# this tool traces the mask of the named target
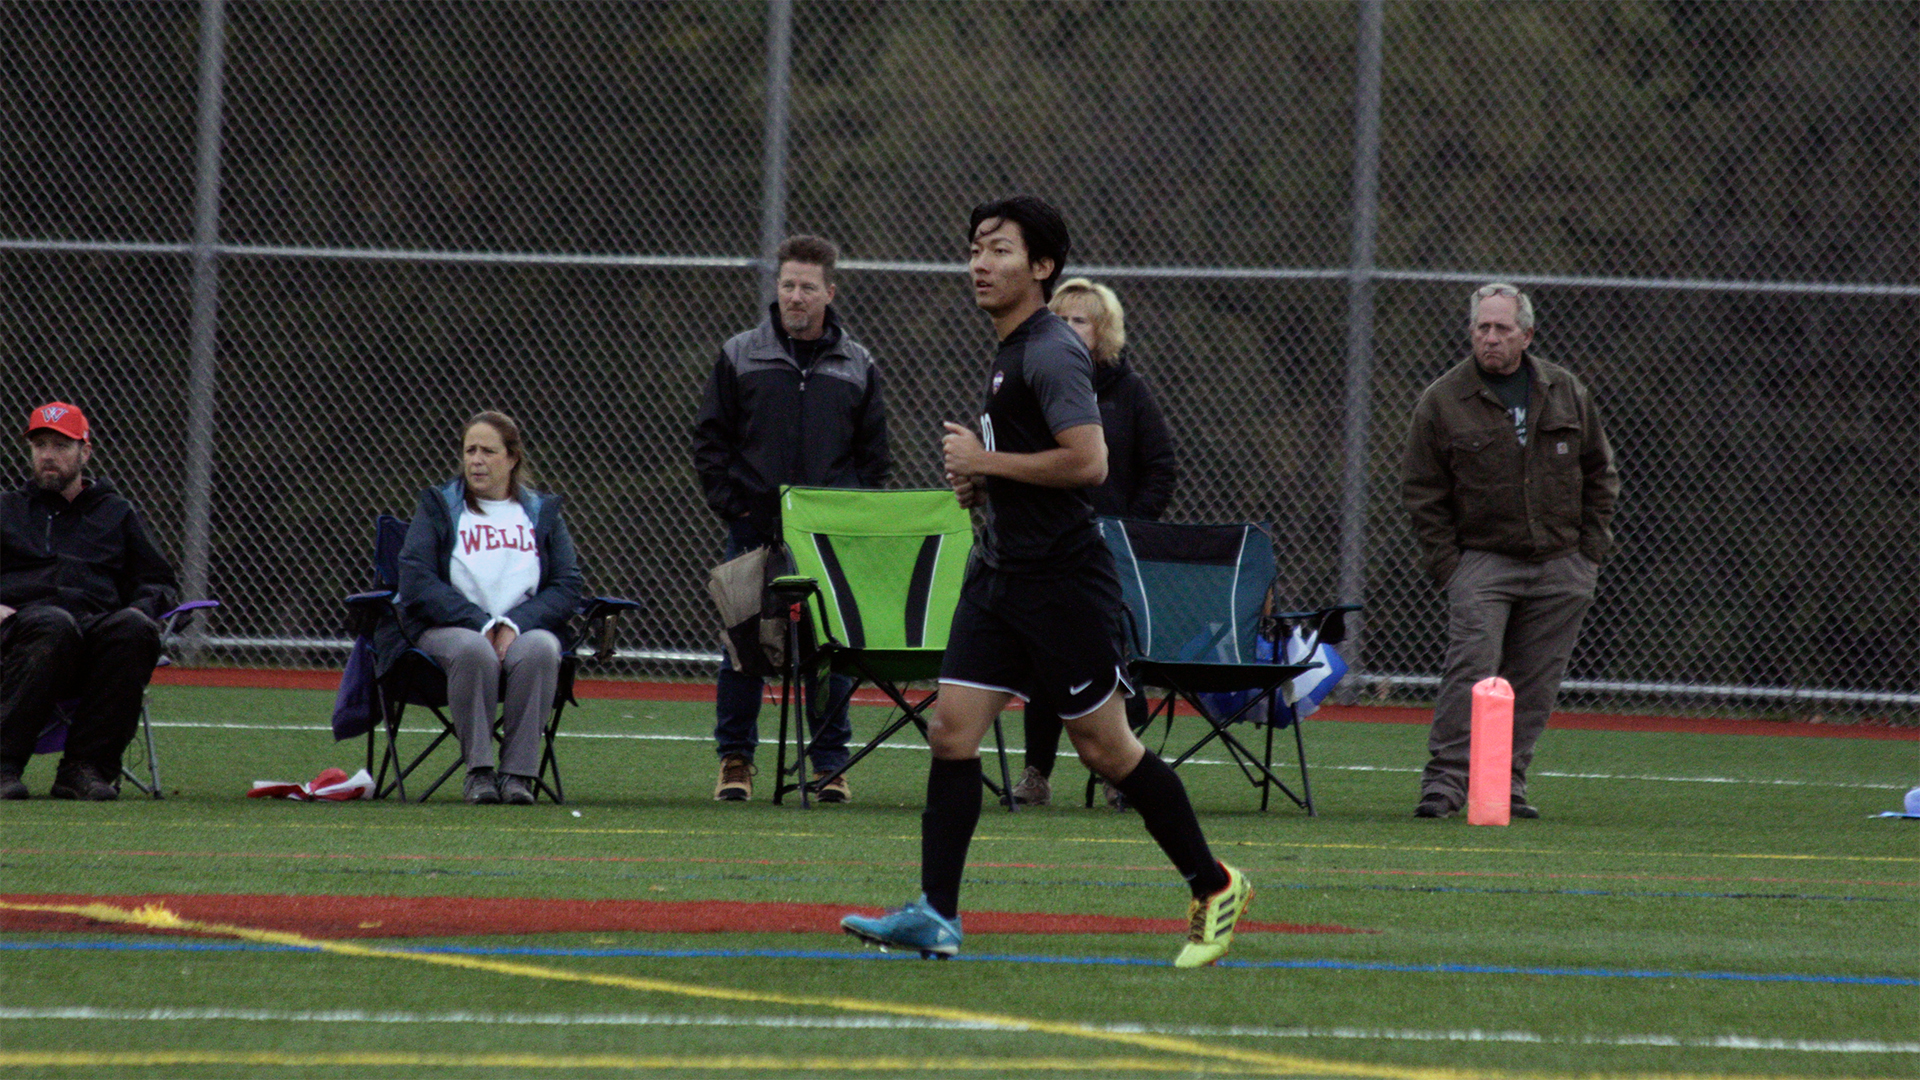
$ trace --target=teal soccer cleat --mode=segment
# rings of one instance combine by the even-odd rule
[[[923,958],[949,958],[956,954],[963,939],[959,917],[948,920],[930,907],[923,893],[919,899],[880,917],[849,915],[840,920],[843,930],[861,940],[879,946],[883,951],[893,948],[918,950]]]

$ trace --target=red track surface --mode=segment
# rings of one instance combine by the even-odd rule
[[[188,920],[288,932],[324,939],[440,937],[605,932],[675,933],[839,933],[839,919],[850,910],[840,905],[722,901],[697,902],[515,898],[271,895],[193,895],[151,894],[119,896],[0,894],[8,903],[73,906],[98,903],[131,910],[155,903]],[[1044,913],[966,911],[963,921],[969,934],[1184,934],[1187,925],[1180,920]],[[0,908],[0,932],[126,932],[181,933],[89,919],[83,916]],[[1342,926],[1242,921],[1238,933],[1340,934],[1376,932]]]
[[[1891,727],[1870,723],[1835,725],[1800,722],[1724,720],[1616,714],[1556,712],[1549,727],[1573,729],[1920,741],[1920,728]],[[166,668],[156,672],[154,681],[161,684],[276,689],[337,690],[339,672],[254,669],[188,669]],[[582,679],[576,683],[576,694],[583,698],[623,700],[712,701],[713,684]],[[1403,707],[1327,705],[1314,714],[1314,721],[1426,724],[1429,720],[1429,710]],[[855,696],[855,704],[885,705],[889,702],[876,691],[866,690]]]

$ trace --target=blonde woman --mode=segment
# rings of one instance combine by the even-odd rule
[[[1093,381],[1108,451],[1107,481],[1087,492],[1098,515],[1157,520],[1169,503],[1178,475],[1172,431],[1148,384],[1120,355],[1125,344],[1124,309],[1111,287],[1078,276],[1060,283],[1048,306],[1082,338],[1094,361]],[[1059,716],[1030,701],[1025,709],[1025,771],[1012,792],[1017,801],[1035,806],[1050,803],[1050,777],[1063,728]],[[1129,719],[1137,729],[1145,720],[1145,697],[1128,699]],[[1118,806],[1118,794],[1108,789],[1108,804]]]

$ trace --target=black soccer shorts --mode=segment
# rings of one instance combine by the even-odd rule
[[[1117,688],[1131,692],[1124,679],[1120,646],[1121,589],[1103,548],[1068,574],[1036,578],[1006,574],[975,560],[963,586],[941,668],[940,681],[1012,693],[1026,700],[1052,705],[1063,719],[1073,719],[1095,711]]]

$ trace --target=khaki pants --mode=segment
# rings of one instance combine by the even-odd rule
[[[1577,551],[1539,564],[1490,552],[1467,550],[1448,584],[1449,620],[1445,667],[1429,738],[1430,758],[1421,780],[1421,795],[1442,794],[1456,807],[1465,803],[1469,762],[1472,685],[1495,674],[1510,682],[1515,696],[1511,792],[1516,798],[1526,795],[1526,773],[1537,742],[1555,706],[1559,688],[1585,614],[1593,599],[1598,566]]]

